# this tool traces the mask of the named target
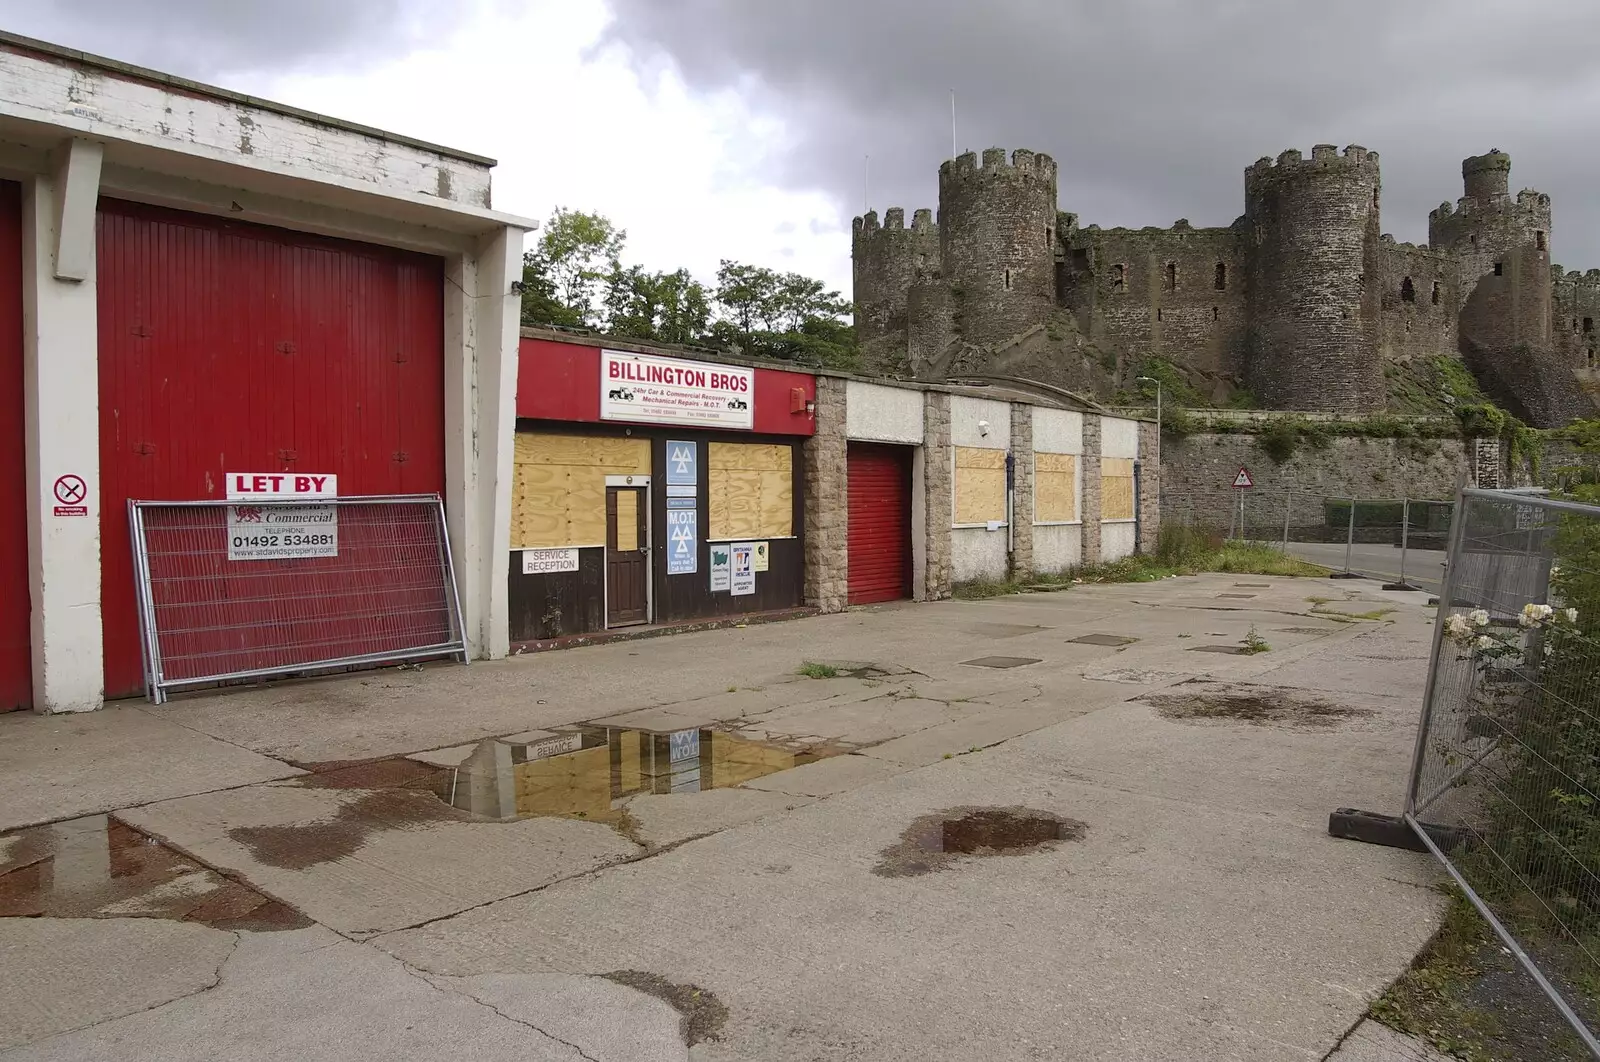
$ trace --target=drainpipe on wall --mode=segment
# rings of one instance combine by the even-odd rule
[[[1008,576],[1015,575],[1015,460],[1014,453],[1008,449],[1005,460],[1007,547],[1007,566]]]
[[[1133,488],[1135,508],[1134,515],[1134,533],[1135,537],[1134,552],[1137,555],[1142,553],[1142,494],[1141,490],[1142,470],[1142,461],[1135,460],[1133,466]]]

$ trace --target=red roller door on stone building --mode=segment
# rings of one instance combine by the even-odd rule
[[[897,600],[911,596],[910,510],[910,452],[904,448],[851,443],[848,450],[848,600],[851,605]]]
[[[30,592],[29,579],[23,373],[21,189],[17,183],[0,181],[0,436],[6,458],[0,461],[0,712],[31,706]]]
[[[335,473],[341,495],[444,492],[443,262],[440,258],[104,199],[98,217],[99,372],[102,528],[102,597],[107,697],[137,695],[143,685],[126,500],[222,499],[225,471]]]

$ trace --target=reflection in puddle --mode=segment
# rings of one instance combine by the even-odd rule
[[[884,850],[873,872],[882,877],[911,877],[946,869],[962,854],[981,857],[1023,854],[1081,838],[1088,827],[1080,821],[1025,807],[958,807],[914,820],[898,843]]]
[[[23,830],[0,839],[0,917],[148,917],[200,923],[217,929],[265,931],[304,928],[313,923],[294,909],[209,870],[133,828],[103,816]]]
[[[730,787],[816,761],[833,753],[814,749],[795,751],[704,728],[665,732],[583,726],[534,741],[518,742],[492,740],[481,742],[458,767],[445,769],[436,792],[449,806],[494,820],[551,815],[605,822],[626,830],[629,823],[625,803],[634,796],[691,793]]]
[[[444,803],[434,818],[448,818],[451,809],[481,819],[504,821],[534,817],[562,817],[605,823],[633,838],[636,824],[628,813],[627,803],[637,796],[691,793],[734,786],[845,752],[841,747],[792,749],[706,728],[693,728],[672,732],[580,726],[527,739],[489,739],[479,743],[452,765],[439,753],[432,764],[406,758],[346,766],[296,779],[297,785],[319,788],[427,791]],[[390,827],[385,815],[363,816],[361,829],[342,830],[333,841],[358,847],[366,832]],[[402,829],[429,817],[408,799],[403,820],[391,825]],[[271,841],[294,845],[293,832],[309,828],[296,825]]]

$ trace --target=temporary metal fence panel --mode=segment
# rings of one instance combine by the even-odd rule
[[[437,494],[327,499],[307,505],[129,501],[129,508],[147,695],[160,704],[171,691],[267,677],[446,656],[467,659],[460,604],[442,501]]]
[[[1406,820],[1541,987],[1587,1049],[1600,1059],[1593,1000],[1580,1000],[1580,987],[1600,982],[1600,507],[1498,491],[1465,490],[1456,510],[1426,692],[1406,801]]]

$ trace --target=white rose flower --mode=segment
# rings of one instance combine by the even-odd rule
[[[1544,655],[1547,657],[1553,655],[1554,650],[1553,646],[1547,644],[1544,648]]]
[[[1565,610],[1564,615],[1568,622],[1576,624],[1578,617],[1578,609],[1569,607]]]
[[[1472,611],[1469,615],[1470,620],[1474,626],[1481,627],[1487,626],[1491,620],[1486,610],[1480,608]]]
[[[1486,650],[1494,648],[1496,644],[1493,639],[1485,635],[1480,635],[1477,639],[1475,645],[1478,650]]]
[[[1537,624],[1537,620],[1535,611],[1537,607],[1534,603],[1528,603],[1523,608],[1519,617],[1519,625],[1525,628],[1531,627]]]
[[[1466,620],[1461,615],[1451,614],[1445,621],[1446,634],[1453,638],[1459,639],[1469,634],[1470,628]]]

